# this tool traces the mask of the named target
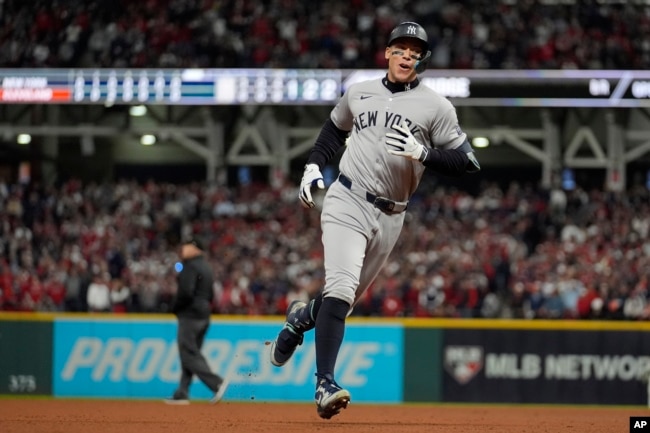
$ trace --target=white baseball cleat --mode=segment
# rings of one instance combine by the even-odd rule
[[[222,400],[225,393],[229,385],[230,380],[227,376],[222,382],[217,391],[214,395],[210,400],[210,403],[213,404],[219,403]]]
[[[307,305],[303,302],[299,301],[294,301],[288,306],[285,325],[271,345],[270,356],[270,360],[273,365],[280,367],[286,364],[292,356],[298,346],[302,344],[304,338],[303,334],[305,329],[311,329],[312,320],[307,323],[302,323],[296,315],[297,311]]]
[[[349,392],[338,385],[332,378],[319,376],[317,380],[317,386],[315,394],[315,400],[316,402],[318,415],[322,418],[329,419],[333,416],[339,414],[341,410],[347,408],[351,397]]]

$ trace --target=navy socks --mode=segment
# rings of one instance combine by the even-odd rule
[[[316,316],[316,357],[317,375],[324,376],[334,377],[334,369],[341,344],[344,336],[345,326],[345,320],[349,310],[350,306],[347,302],[336,298],[329,297],[322,300],[322,304]]]

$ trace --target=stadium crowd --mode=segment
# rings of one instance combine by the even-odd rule
[[[0,0],[0,67],[147,67],[384,68],[385,35],[401,20],[416,20],[427,29],[433,50],[431,68],[474,69],[646,69],[650,68],[650,5],[640,1],[565,1],[335,0],[309,2],[294,0],[89,0]],[[232,314],[283,314],[290,300],[309,297],[323,285],[319,212],[298,211],[295,184],[276,188],[256,184],[231,188],[200,183],[180,185],[150,181],[144,184],[123,180],[110,184],[85,184],[72,180],[56,187],[0,183],[0,310],[27,311],[169,312],[175,289],[175,266],[179,239],[192,232],[209,240],[209,256],[217,276],[213,312]],[[547,191],[513,182],[506,189],[486,182],[477,195],[443,186],[417,194],[410,205],[405,228],[387,266],[352,314],[368,316],[565,318],[645,320],[650,318],[648,282],[650,275],[650,196],[644,187],[617,194],[584,189]]]
[[[458,69],[648,69],[650,65],[650,5],[645,1],[556,1],[474,0],[466,1],[434,0],[334,0],[310,2],[295,0],[146,0],[142,1],[120,0],[2,0],[0,6],[0,67],[172,67],[383,68],[386,35],[399,21],[414,20],[426,27],[433,51],[431,67]]]
[[[73,180],[55,188],[0,183],[0,310],[58,311],[168,312],[174,293],[178,240],[192,232],[208,240],[210,261],[216,273],[214,313],[255,315],[282,314],[290,300],[309,297],[323,284],[319,212],[303,210],[297,203],[294,184],[276,188],[254,184],[230,188],[198,183],[179,185],[165,183],[120,181],[112,184],[85,184]],[[366,316],[563,318],[592,319],[647,320],[650,316],[648,281],[650,274],[650,199],[648,190],[641,187],[625,193],[556,189],[548,191],[512,182],[505,190],[487,181],[475,196],[440,184],[432,191],[418,191],[410,205],[404,232],[386,267],[353,313]]]

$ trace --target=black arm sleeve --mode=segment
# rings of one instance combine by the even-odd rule
[[[466,173],[466,167],[469,161],[467,154],[459,148],[446,150],[428,148],[428,153],[423,163],[428,168],[430,168],[441,174],[455,177],[459,177]]]
[[[307,164],[317,164],[321,170],[325,165],[345,144],[345,140],[349,132],[341,130],[335,126],[331,119],[327,119],[318,136],[308,158]]]

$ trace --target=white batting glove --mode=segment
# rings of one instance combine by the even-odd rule
[[[398,133],[387,132],[386,137],[387,151],[391,154],[410,158],[422,162],[425,160],[428,153],[426,147],[417,141],[408,128],[407,124],[403,121],[401,125],[392,125],[392,128]]]
[[[312,198],[311,188],[315,186],[323,190],[325,186],[323,177],[317,164],[306,164],[304,172],[301,182],[299,192],[299,198],[301,201],[304,208],[313,208],[315,204]]]

